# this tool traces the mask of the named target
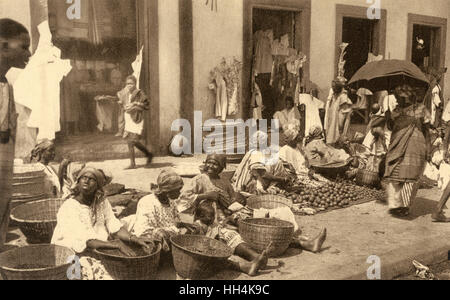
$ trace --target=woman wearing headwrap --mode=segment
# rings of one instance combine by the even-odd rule
[[[340,150],[326,144],[323,137],[323,133],[320,127],[316,126],[311,128],[308,136],[305,142],[304,152],[309,165],[321,165],[340,162],[343,162],[349,159],[351,157],[344,150]]]
[[[162,171],[158,177],[156,185],[152,184],[151,187],[153,193],[141,199],[138,204],[134,223],[131,227],[131,231],[138,236],[150,238],[161,242],[163,246],[163,251],[170,251],[168,246],[171,236],[179,234],[181,232],[178,224],[180,220],[176,206],[176,201],[179,197],[184,184],[182,179],[178,174],[171,170],[167,169]]]
[[[98,279],[111,279],[109,275],[103,267],[100,262],[90,257],[90,251],[97,249],[117,249],[125,255],[130,256],[134,255],[133,251],[127,246],[123,242],[133,243],[142,247],[147,253],[151,253],[152,249],[146,244],[152,241],[144,238],[139,238],[131,234],[123,227],[121,222],[115,217],[111,205],[104,195],[103,187],[110,182],[111,178],[108,178],[103,171],[93,168],[87,167],[80,172],[77,179],[77,183],[70,196],[59,209],[57,217],[57,225],[54,232],[51,243],[69,248],[76,252],[81,258],[80,260],[83,279],[93,280]]]
[[[216,203],[220,220],[224,219],[224,213],[229,213],[228,208],[235,202],[245,204],[245,198],[239,193],[235,192],[230,182],[220,176],[222,172],[226,167],[226,156],[222,154],[211,154],[207,156],[202,173],[194,178],[183,192],[177,205],[180,212],[188,211],[189,213],[193,213],[193,211],[198,204],[203,201],[206,200],[214,201]]]
[[[274,149],[271,149],[270,156],[256,149],[257,144],[267,145],[268,135],[259,131],[252,136],[251,147],[256,147],[247,152],[235,172],[231,180],[234,190],[247,193],[251,190],[250,186],[254,186],[255,177],[256,175],[251,166],[257,163],[265,168],[264,177],[273,185],[285,185],[295,178],[295,171],[289,163],[283,163],[277,155],[274,159],[273,154]],[[261,166],[259,170],[263,170]]]
[[[424,171],[427,161],[431,161],[431,145],[429,131],[431,116],[421,101],[417,101],[417,96],[409,86],[403,86],[399,94],[398,107],[390,116],[392,127],[392,135],[388,151],[386,155],[386,164],[384,178],[387,183],[386,188],[389,206],[389,211],[393,216],[404,217],[408,215],[411,202],[415,197],[418,189],[418,181]]]
[[[46,139],[36,145],[34,149],[32,150],[30,159],[32,163],[36,163],[41,165],[44,169],[46,176],[45,181],[45,185],[46,195],[49,197],[61,197],[61,184],[60,179],[57,173],[49,164],[55,157],[55,147],[54,142]]]

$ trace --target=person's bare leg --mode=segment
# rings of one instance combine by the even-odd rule
[[[436,211],[432,214],[432,218],[434,222],[450,222],[450,218],[445,217],[444,213],[443,215],[443,210],[447,202],[450,197],[450,182],[449,182],[446,187],[442,195],[439,203],[438,204]]]
[[[265,268],[267,264],[268,260],[267,253],[271,246],[271,244],[259,255],[255,250],[251,249],[249,245],[245,243],[242,243],[236,247],[235,251],[235,255],[245,259],[250,262],[250,268],[247,269],[248,266],[245,264],[239,265],[243,268],[242,270],[246,273],[251,276],[256,276],[259,270]]]
[[[309,239],[303,236],[299,236],[299,237],[293,239],[292,245],[298,246],[299,247],[307,251],[315,253],[320,252],[323,244],[326,239],[327,234],[327,230],[325,227],[319,234],[319,235],[312,239]]]
[[[128,145],[130,157],[130,165],[126,168],[125,168],[126,170],[130,169],[134,169],[136,168],[135,159],[135,154],[134,143],[130,142],[129,141]]]

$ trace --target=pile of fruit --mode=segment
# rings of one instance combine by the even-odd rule
[[[321,210],[325,210],[331,208],[340,208],[348,206],[353,202],[363,202],[375,200],[383,201],[384,195],[382,191],[359,186],[351,182],[342,181],[340,182],[330,182],[317,187],[306,185],[302,185],[301,187],[297,188],[295,192],[287,193],[285,196],[293,201],[294,204],[298,204],[302,207],[308,207],[317,208]]]

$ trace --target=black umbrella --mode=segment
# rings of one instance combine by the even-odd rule
[[[390,90],[401,85],[407,84],[413,87],[417,87],[428,88],[430,83],[424,73],[413,63],[405,60],[384,60],[368,63],[359,69],[349,82],[349,86],[357,89],[360,88],[366,88],[373,92],[384,90]]]

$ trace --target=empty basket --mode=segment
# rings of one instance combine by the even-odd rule
[[[61,199],[45,199],[47,200],[42,200],[25,203],[14,208],[11,212],[11,219],[16,223],[27,238],[29,243],[33,244],[44,243],[50,243],[54,231],[57,224],[57,214],[61,205],[65,202]]]

